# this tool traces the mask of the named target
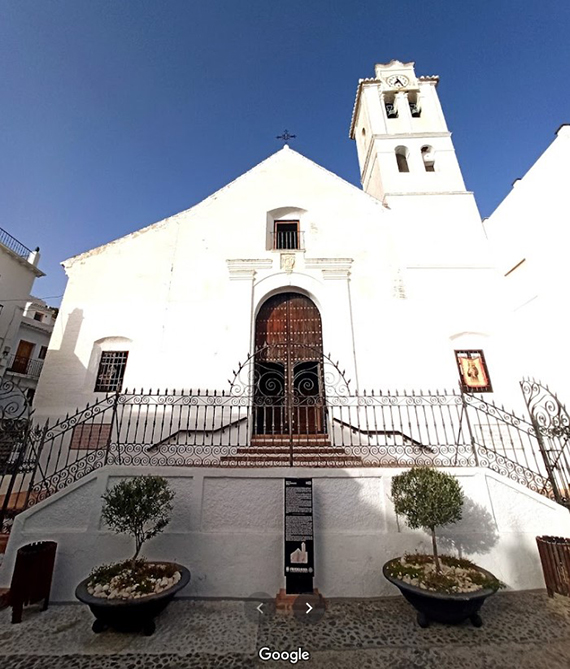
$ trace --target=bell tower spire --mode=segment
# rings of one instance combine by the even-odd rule
[[[374,78],[359,80],[349,137],[356,140],[362,186],[366,192],[384,201],[391,196],[466,192],[464,183],[451,138],[439,100],[436,88],[439,80],[437,76],[416,76],[413,62],[407,63],[394,60],[387,64],[376,64]]]

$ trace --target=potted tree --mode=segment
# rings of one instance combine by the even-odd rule
[[[110,627],[120,631],[142,631],[147,636],[155,631],[154,619],[190,580],[190,572],[184,566],[170,562],[148,562],[139,556],[144,543],[164,530],[169,521],[174,494],[164,477],[145,475],[122,481],[103,495],[102,519],[114,532],[130,534],[135,542],[135,552],[130,559],[96,568],[76,588],[76,597],[89,606],[96,618],[91,629],[97,634]]]
[[[455,477],[430,467],[416,467],[393,478],[391,492],[396,513],[405,517],[407,524],[413,529],[423,529],[431,535],[433,554],[412,554],[390,560],[383,567],[384,576],[401,590],[403,596],[418,610],[417,619],[420,626],[427,627],[431,620],[447,623],[458,623],[468,619],[477,627],[483,625],[479,612],[486,598],[504,586],[494,575],[468,560],[439,554],[437,546],[436,528],[456,522],[461,519],[464,496],[460,485]]]

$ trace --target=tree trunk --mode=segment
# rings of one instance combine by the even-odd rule
[[[431,528],[432,540],[432,546],[433,548],[434,560],[437,574],[441,572],[441,567],[437,550],[437,548],[435,530],[434,528]]]
[[[141,541],[137,538],[135,538],[136,546],[136,550],[134,555],[131,559],[131,564],[132,568],[134,568],[136,560],[142,547],[143,542]]]

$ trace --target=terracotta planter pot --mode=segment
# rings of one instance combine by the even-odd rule
[[[141,631],[147,636],[153,634],[155,627],[154,618],[162,612],[177,593],[190,582],[190,571],[185,567],[176,563],[162,562],[154,562],[153,564],[164,565],[168,564],[174,566],[181,574],[180,580],[171,587],[157,594],[153,594],[135,599],[107,599],[93,596],[87,590],[88,578],[80,582],[76,589],[75,595],[77,599],[88,605],[96,619],[92,626],[93,632],[98,633],[110,628],[123,632],[132,632]]]
[[[388,566],[401,559],[397,558],[384,564],[383,571],[385,578],[398,587],[403,595],[418,611],[417,618],[418,624],[422,627],[427,627],[431,621],[435,621],[450,624],[457,624],[469,619],[475,627],[480,627],[483,622],[478,612],[487,598],[496,592],[492,589],[483,589],[471,592],[452,594],[447,594],[432,592],[404,582],[388,573]],[[493,574],[477,566],[477,570],[489,578],[495,578]]]

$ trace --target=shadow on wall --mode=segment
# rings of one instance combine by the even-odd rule
[[[499,538],[495,520],[488,509],[469,498],[465,496],[463,508],[462,519],[456,524],[443,527],[437,532],[438,538],[438,546],[442,551],[461,557],[468,555],[481,555],[489,553],[497,543]]]
[[[513,519],[507,539],[512,537],[517,539],[508,542],[505,548],[505,565],[502,580],[509,586],[514,588],[537,589],[545,588],[545,582],[538,547],[536,543],[536,536],[553,534],[552,528],[542,524],[538,518],[529,518],[522,524],[518,518]],[[560,534],[556,530],[554,534]]]
[[[61,416],[55,414],[55,418],[62,418],[71,407],[75,410],[77,402],[67,402],[66,398],[61,395],[65,392],[66,380],[75,389],[79,388],[83,389],[85,384],[86,367],[74,352],[77,344],[83,321],[83,310],[77,308],[70,313],[65,324],[59,349],[52,349],[48,351],[42,372],[39,379],[34,405],[38,407],[40,415],[48,415],[48,411],[43,409],[43,407],[57,406],[58,413],[63,412]],[[58,406],[63,401],[66,406]]]
[[[346,477],[315,478],[314,505],[315,519],[316,585],[330,596],[374,596],[396,594],[395,588],[383,580],[382,567],[385,562],[406,553],[423,552],[431,554],[432,548],[430,535],[423,530],[411,530],[403,517],[396,516],[391,497],[392,478],[399,471],[353,478],[348,470],[343,470]],[[478,556],[491,553],[498,548],[499,536],[495,520],[489,509],[466,496],[463,509],[463,519],[456,524],[436,529],[439,552],[460,557],[466,557],[478,563]]]

